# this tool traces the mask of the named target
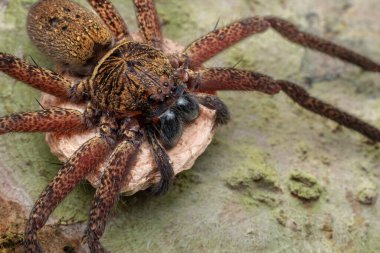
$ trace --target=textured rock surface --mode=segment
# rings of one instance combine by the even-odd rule
[[[233,119],[229,125],[219,129],[213,142],[192,169],[179,176],[175,185],[167,195],[157,198],[143,192],[121,200],[114,210],[102,242],[113,252],[340,252],[378,252],[380,248],[380,204],[363,205],[358,202],[359,185],[371,183],[371,191],[380,191],[380,152],[377,146],[369,145],[363,137],[303,110],[283,95],[273,97],[247,92],[225,92],[220,94],[230,108]],[[256,0],[187,1],[159,0],[157,4],[166,36],[184,44],[213,29],[219,18],[219,26],[243,16],[272,14],[287,18],[307,30],[342,44],[380,61],[380,29],[378,18],[380,4],[378,0],[300,1],[292,0],[274,1]],[[366,73],[355,67],[289,43],[271,31],[248,39],[209,62],[209,65],[232,66],[238,61],[240,68],[251,69],[302,84],[314,95],[341,107],[380,127],[380,78],[378,74]],[[57,159],[51,155],[42,134],[11,134],[0,137],[0,192],[4,201],[0,202],[1,207],[11,206],[20,215],[11,220],[12,226],[0,226],[1,235],[11,229],[22,231],[24,210],[29,211],[34,200],[59,168]],[[50,223],[55,225],[62,216],[64,225],[47,227],[41,235],[45,247],[56,253],[65,246],[77,247],[80,236],[73,232],[72,236],[78,240],[60,240],[62,232],[81,231],[94,190],[85,182],[75,190],[54,213]],[[31,56],[40,66],[52,66],[29,42],[24,26],[27,9],[34,0],[2,0],[0,4],[0,50],[31,60]],[[39,93],[0,74],[0,114],[37,109]],[[323,189],[320,198],[312,202],[303,202],[291,195],[287,187],[291,173],[297,169],[313,176]],[[132,30],[136,27],[131,1],[114,0]],[[229,182],[239,183],[239,176],[245,187],[230,187]],[[9,204],[9,199],[17,202],[19,206]]]

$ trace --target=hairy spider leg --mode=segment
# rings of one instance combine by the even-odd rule
[[[140,32],[144,37],[146,42],[151,45],[157,49],[162,49],[162,44],[163,38],[161,32],[160,24],[156,8],[153,0],[134,0],[136,11],[137,18],[139,26]]]
[[[12,55],[4,53],[0,53],[0,70],[10,76],[37,89],[52,95],[65,99],[70,98],[72,85],[70,81],[56,73],[47,69],[46,69],[26,63],[26,62]]]
[[[267,16],[269,17],[252,17],[243,19],[235,22],[227,26],[217,29],[194,41],[185,49],[184,53],[185,61],[188,61],[191,68],[196,68],[209,59],[220,52],[247,37],[256,33],[260,33],[264,32],[271,27],[281,35],[290,41],[308,48],[310,48],[340,59],[358,66],[367,71],[380,72],[380,65],[372,60],[351,50],[311,34],[301,31],[294,25],[289,22],[277,17]]]
[[[2,117],[0,117],[0,135],[5,133],[14,132],[63,132],[72,131],[79,130],[77,131],[84,130],[86,127],[85,120],[83,114],[79,111],[70,109],[58,108],[53,108],[37,111],[31,112],[17,113]]]
[[[205,35],[194,41],[189,45],[186,48],[183,53],[184,59],[183,59],[190,68],[195,69],[201,66],[202,62],[203,63],[217,54],[241,40],[249,36],[257,33],[261,33],[267,30],[270,26],[270,24],[262,18],[256,17],[252,17],[244,19],[235,22],[229,25],[215,30]]]
[[[218,90],[253,90],[265,93],[271,95],[278,93],[282,89],[271,77],[254,72],[250,71],[240,70],[232,68],[205,68],[195,72],[191,73],[188,85],[189,89],[196,91],[203,92],[210,92]]]
[[[268,76],[259,73],[233,69],[211,68],[209,69],[202,69],[193,73],[189,81],[190,87],[192,87],[199,92],[206,92],[220,90],[251,90],[260,91],[269,94],[274,94],[282,90],[286,94],[294,101],[306,109],[322,116],[330,119],[348,128],[355,130],[373,141],[378,142],[380,141],[380,130],[373,126],[335,107],[309,95],[305,89],[293,83],[286,81],[278,81]]]
[[[276,17],[272,16],[268,16],[263,18],[270,23],[272,28],[285,38],[290,41],[308,48],[313,49],[331,56],[336,57],[344,61],[351,63],[360,67],[364,70],[369,71],[376,72],[380,72],[380,65],[372,60],[355,52],[351,50],[341,46],[333,43],[324,39],[308,33],[302,32],[293,24],[283,19]]]
[[[337,108],[314,97],[310,96],[306,90],[300,86],[295,84],[288,81],[279,80],[275,82],[277,82],[281,87],[284,92],[294,101],[304,108],[315,113],[330,119],[346,127],[356,131],[360,133],[375,142],[380,142],[380,130],[377,128],[350,114],[343,111]]]
[[[209,94],[203,93],[193,93],[194,96],[198,98],[199,103],[203,105],[208,108],[216,111],[216,116],[215,123],[218,124],[227,124],[230,119],[230,114],[228,108],[217,96]]]
[[[102,176],[100,185],[97,189],[92,204],[89,217],[89,222],[85,234],[84,239],[87,243],[91,252],[101,253],[106,251],[99,241],[104,232],[107,219],[107,217],[112,207],[117,200],[122,184],[127,180],[128,182],[128,174],[134,162],[142,141],[142,135],[133,131],[129,131],[127,139],[118,144],[112,153],[108,161],[105,172]]]
[[[109,154],[112,146],[107,142],[105,138],[99,137],[94,137],[82,145],[70,158],[59,171],[52,181],[44,190],[36,202],[31,212],[25,228],[25,234],[24,245],[27,253],[38,253],[42,251],[37,238],[37,232],[46,222],[49,216],[56,207],[89,172],[98,166],[98,164],[105,160]]]
[[[170,159],[165,150],[161,145],[154,133],[154,129],[147,129],[147,138],[150,144],[151,149],[151,153],[152,153],[155,161],[160,172],[161,177],[159,183],[156,184],[152,189],[153,192],[158,195],[162,195],[167,192],[172,182],[174,175],[174,171],[172,166],[170,163]]]
[[[293,42],[338,58],[358,66],[367,71],[380,72],[380,65],[369,59],[350,50],[318,37],[301,31],[292,24],[282,19],[274,17],[251,17],[233,23],[225,27],[215,30],[191,43],[185,50],[183,55],[188,64],[193,68],[198,68],[204,62],[230,46],[252,34],[263,32],[272,27],[284,37]],[[360,133],[374,141],[380,141],[380,130],[357,118],[316,98],[312,97],[301,87],[295,84],[285,81],[276,81],[269,77],[261,74],[241,70],[231,69],[205,69],[194,72],[192,78],[189,83],[191,88],[201,92],[207,92],[221,90],[257,90],[269,94],[273,94],[279,91],[278,87],[297,103],[307,109],[322,116],[326,117]]]
[[[87,0],[87,1],[92,7],[114,35],[116,39],[116,40],[120,40],[122,38],[130,35],[127,26],[117,10],[109,0]]]

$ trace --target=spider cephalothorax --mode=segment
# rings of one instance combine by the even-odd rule
[[[127,116],[128,112],[140,112],[143,114],[159,115],[161,113],[155,113],[156,106],[161,105],[175,96],[177,87],[173,69],[169,61],[162,52],[142,43],[134,42],[125,42],[112,49],[100,62],[96,67],[89,82],[89,87],[91,102],[102,111],[109,111],[119,117]]]
[[[106,164],[98,183],[85,236],[91,252],[105,252],[99,241],[104,231],[106,218],[124,185],[130,183],[132,171],[140,169],[136,164],[140,150],[149,149],[161,177],[153,189],[158,193],[165,193],[175,173],[167,151],[176,149],[186,127],[195,125],[205,107],[215,112],[215,124],[227,123],[229,116],[227,108],[214,93],[219,90],[252,90],[272,95],[282,91],[304,108],[335,121],[364,135],[373,141],[380,142],[380,131],[359,119],[311,96],[302,87],[287,81],[276,80],[264,74],[231,68],[205,68],[202,64],[221,51],[250,35],[272,28],[290,41],[341,59],[356,65],[367,71],[380,72],[379,64],[348,49],[299,30],[288,22],[276,17],[249,17],[215,30],[196,40],[183,50],[168,50],[160,30],[160,25],[153,1],[149,0],[134,0],[140,29],[138,36],[132,36],[118,13],[109,0],[87,0],[99,16],[68,0],[41,0],[31,7],[28,19],[28,31],[31,39],[37,47],[56,62],[63,71],[57,73],[27,63],[9,54],[0,53],[0,70],[7,74],[59,99],[61,104],[44,104],[52,107],[36,112],[15,114],[0,118],[0,134],[11,132],[57,132],[60,139],[65,133],[76,136],[91,129],[95,133],[81,142],[79,147],[66,162],[53,180],[42,193],[32,210],[25,229],[25,247],[27,252],[41,252],[36,233],[46,222],[52,211],[79,182],[102,164]],[[83,106],[84,112],[61,103],[63,101]],[[211,135],[211,131],[198,130],[199,135]],[[193,148],[193,136],[188,137],[189,148]],[[149,148],[142,148],[143,142],[148,143]]]
[[[181,136],[182,132],[183,124],[190,122],[198,116],[199,112],[199,107],[198,102],[192,95],[184,93],[186,87],[177,76],[167,57],[160,51],[146,44],[130,41],[122,42],[111,50],[103,57],[95,68],[89,80],[84,83],[85,86],[83,92],[89,94],[90,108],[96,108],[98,113],[92,114],[92,117],[100,116],[105,112],[109,115],[113,115],[116,119],[120,119],[130,116],[136,117],[152,131],[156,130],[159,135],[164,146],[168,148],[174,147]]]

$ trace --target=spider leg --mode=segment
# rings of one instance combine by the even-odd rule
[[[56,73],[47,69],[36,66],[29,64],[22,60],[12,55],[4,53],[0,53],[0,70],[8,75],[33,87],[39,90],[55,96],[67,99],[68,98],[74,98],[79,99],[83,96],[80,94],[73,94],[73,90],[72,87],[76,87],[70,81]],[[83,83],[81,83],[76,86],[82,86]],[[83,90],[78,90],[79,92]]]
[[[230,119],[230,114],[228,108],[217,96],[205,93],[191,93],[196,97],[197,97],[199,103],[208,108],[216,111],[216,118],[215,120],[216,124],[226,124]]]
[[[281,90],[286,94],[294,101],[306,109],[322,116],[330,119],[344,126],[360,133],[373,141],[378,142],[380,141],[380,130],[361,120],[356,117],[320,100],[309,95],[305,89],[298,85],[287,81],[275,80],[268,76],[261,74],[242,70],[230,69],[203,69],[191,74],[189,82],[191,87],[196,88],[196,91],[203,92],[207,92],[221,90],[252,90],[261,91],[269,94],[273,94]],[[200,96],[211,97],[209,94],[201,94]],[[272,87],[267,90],[266,91],[265,86]]]
[[[87,1],[93,8],[110,30],[115,36],[116,40],[118,40],[124,37],[124,36],[128,36],[131,34],[129,34],[127,26],[117,10],[109,0],[87,0]]]
[[[294,101],[304,108],[322,116],[330,119],[346,127],[356,131],[360,133],[375,142],[380,142],[380,130],[377,128],[350,114],[343,111],[337,108],[314,97],[310,96],[306,90],[300,86],[295,84],[288,81],[279,80],[277,82],[281,87],[284,92]]]
[[[174,171],[172,166],[170,162],[170,159],[165,150],[157,139],[152,129],[147,129],[147,137],[151,147],[151,151],[153,155],[155,161],[160,172],[161,177],[159,183],[152,188],[153,192],[158,195],[162,195],[167,192],[172,182],[174,175]]]
[[[49,216],[56,207],[79,182],[95,167],[106,158],[109,153],[111,147],[104,137],[94,137],[81,146],[71,157],[59,171],[51,183],[44,190],[35,204],[31,212],[25,228],[25,237],[24,241],[25,251],[29,253],[38,253],[42,251],[37,238],[37,232],[46,222]]]
[[[198,68],[201,64],[220,52],[236,43],[241,40],[249,36],[257,33],[261,33],[267,30],[270,26],[270,24],[262,18],[256,17],[250,17],[233,23],[229,25],[215,30],[203,36],[196,40],[186,47],[184,53],[185,57],[184,61],[185,61],[189,64],[191,68]]]
[[[84,240],[87,242],[91,252],[101,253],[106,251],[101,244],[99,240],[103,234],[105,229],[106,219],[113,205],[116,201],[122,185],[124,183],[133,164],[141,143],[142,136],[137,129],[128,129],[126,135],[126,139],[119,144],[112,153],[108,161],[107,168],[102,176],[100,185],[96,192],[91,208],[89,222],[85,233]]]
[[[152,44],[156,49],[161,49],[162,45],[162,40],[163,40],[161,32],[160,24],[156,8],[154,2],[151,0],[134,0],[140,32],[144,37],[146,42]]]
[[[283,19],[276,17],[268,16],[263,18],[270,23],[272,28],[285,38],[290,41],[308,48],[319,51],[326,54],[340,59],[358,66],[364,70],[369,71],[376,72],[380,72],[380,65],[372,60],[353,51],[329,41],[311,34],[304,32],[300,31],[296,26],[289,22]]]
[[[188,84],[188,88],[195,91],[206,92],[210,92],[218,90],[255,90],[272,95],[277,93],[282,89],[271,77],[254,72],[250,71],[240,70],[232,68],[205,68],[190,74],[190,80]]]
[[[83,114],[79,111],[70,109],[56,108],[52,108],[38,111],[14,114],[2,117],[0,117],[0,135],[5,133],[14,132],[64,132],[70,130],[76,129],[80,130],[86,128],[85,120]]]
[[[229,25],[213,31],[198,39],[193,42],[185,49],[183,61],[188,62],[192,68],[196,68],[209,59],[223,50],[231,46],[237,42],[247,37],[256,33],[260,33],[265,31],[271,27],[281,35],[290,41],[295,43],[321,52],[340,59],[358,66],[367,71],[380,72],[380,65],[368,58],[336,44],[308,33],[300,31],[296,26],[280,18],[268,16],[269,17],[251,17],[237,21]]]

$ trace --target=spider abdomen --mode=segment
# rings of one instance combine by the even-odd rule
[[[117,117],[121,117],[132,114],[148,114],[161,103],[170,97],[173,89],[176,85],[174,75],[174,71],[167,57],[161,51],[157,50],[150,46],[142,43],[128,41],[122,43],[107,53],[95,68],[89,83],[89,88],[91,96],[91,102],[102,110],[114,113]]]
[[[46,0],[39,1],[32,6],[29,12],[27,23],[28,33],[30,38],[39,50],[55,61],[64,65],[72,72],[83,75],[89,74],[91,67],[111,45],[113,40],[113,36],[102,20],[96,15],[75,2],[64,0]]]

